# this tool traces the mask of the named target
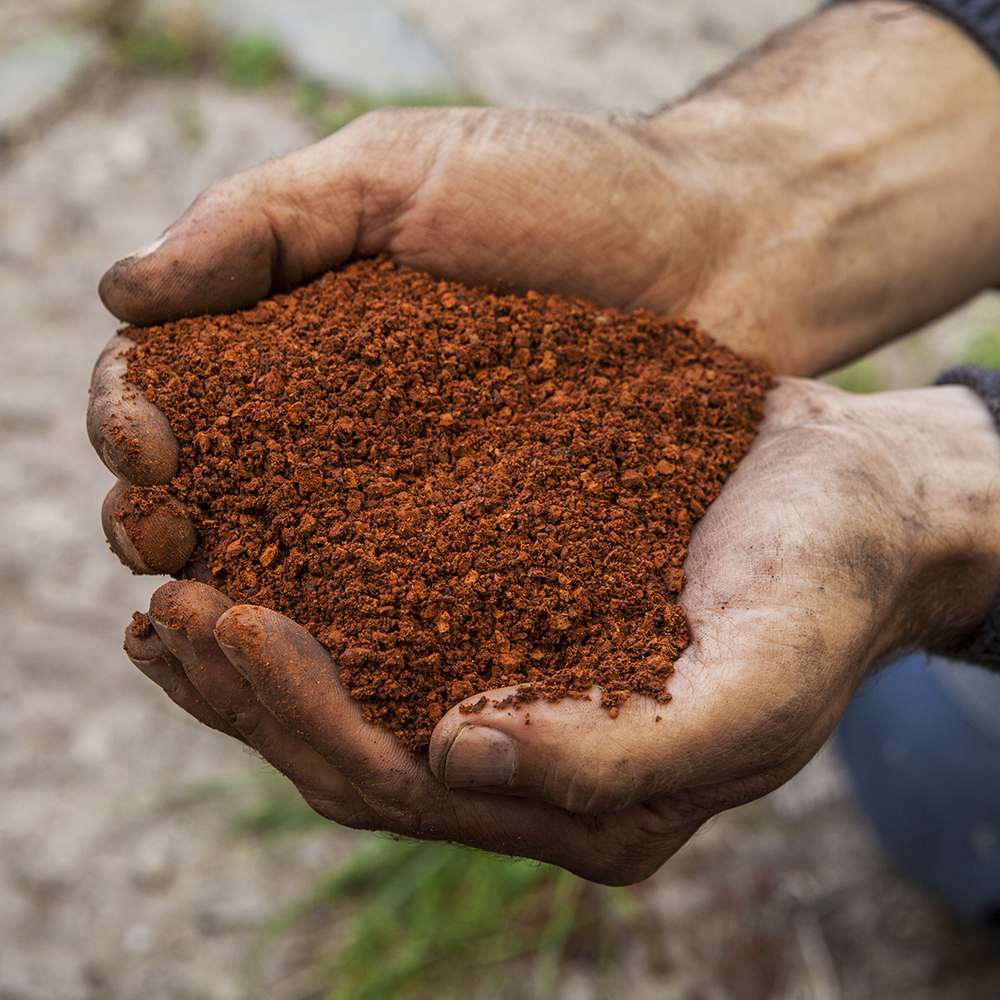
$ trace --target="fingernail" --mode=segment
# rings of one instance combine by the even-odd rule
[[[242,650],[237,647],[229,645],[221,641],[216,633],[215,639],[219,647],[241,675],[246,676],[249,668],[249,662]]]
[[[159,238],[146,246],[126,256],[123,260],[136,259],[145,257],[150,255],[160,248],[165,242],[169,236],[169,231]]]
[[[174,655],[186,666],[194,664],[196,657],[192,646],[186,634],[183,630],[167,626],[157,621],[150,616],[150,620],[155,630]]]
[[[130,661],[148,678],[158,685],[168,694],[176,691],[179,685],[179,678],[175,670],[168,664],[161,659],[141,660],[129,656]]]
[[[514,777],[516,768],[516,757],[514,745],[505,734],[487,727],[470,725],[461,730],[453,742],[446,759],[444,771],[444,783],[449,787],[502,787],[508,785]]]

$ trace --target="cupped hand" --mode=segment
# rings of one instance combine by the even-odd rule
[[[716,338],[786,374],[817,374],[926,321],[1000,278],[1000,127],[1000,80],[985,54],[956,27],[913,5],[881,0],[837,6],[790,32],[714,83],[650,120],[627,127],[576,114],[489,109],[385,109],[363,116],[321,143],[212,184],[156,242],[114,264],[101,281],[101,296],[114,315],[139,325],[247,306],[353,257],[387,251],[402,263],[463,283],[572,294],[606,305],[692,315]],[[128,487],[156,488],[170,465],[171,445],[160,419],[136,399],[126,417],[110,378],[97,373],[105,406],[89,421],[96,449]],[[105,507],[111,545],[137,571],[175,571],[192,533],[160,492],[143,496],[120,487]],[[137,549],[124,522],[152,514],[155,544]]]
[[[366,116],[318,145],[213,185],[157,242],[113,266],[101,283],[102,296],[115,315],[140,325],[244,306],[356,255],[388,250],[400,261],[450,279],[580,295],[602,304],[693,314],[719,339],[788,373],[818,373],[932,317],[998,278],[997,171],[999,85],[989,59],[956,28],[908,4],[872,2],[835,7],[675,109],[630,129],[567,114],[459,109],[388,110]],[[565,702],[466,716],[453,709],[435,729],[429,772],[362,720],[322,649],[292,622],[259,609],[226,607],[219,594],[191,583],[171,584],[153,599],[157,635],[132,632],[133,658],[195,716],[245,740],[288,774],[321,812],[343,823],[447,839],[549,860],[600,881],[631,881],[651,872],[711,814],[771,789],[796,771],[821,744],[869,663],[898,645],[950,638],[981,623],[997,598],[996,437],[982,406],[962,388],[854,400],[814,384],[789,382],[775,391],[762,435],[693,535],[683,598],[694,641],[677,666],[666,708],[632,697],[614,721],[592,703]],[[160,415],[120,382],[119,345],[96,370],[90,436],[121,482],[105,505],[110,543],[136,571],[174,571],[186,561],[194,535],[166,491],[176,446]],[[141,547],[128,526],[149,516]]]
[[[647,306],[665,313],[682,309],[697,288],[721,231],[711,226],[723,203],[686,155],[666,152],[636,131],[573,113],[459,109],[387,109],[366,115],[320,143],[212,184],[155,244],[116,263],[103,277],[99,290],[110,311],[139,326],[197,314],[230,311],[297,284],[352,257],[387,251],[402,263],[471,285],[489,284],[583,296],[602,305]],[[112,548],[135,572],[178,572],[192,551],[194,532],[161,488],[176,472],[177,446],[163,416],[122,380],[127,333],[111,340],[95,369],[88,424],[94,448],[122,482],[109,494],[104,511],[105,530]]]
[[[492,706],[509,691],[488,692],[489,707],[470,716],[453,707],[434,730],[428,767],[410,758],[388,731],[370,725],[338,682],[337,670],[326,651],[294,622],[266,609],[238,605],[197,582],[172,582],[155,593],[149,610],[157,635],[130,634],[126,645],[133,660],[201,721],[238,735],[293,780],[312,807],[338,823],[425,838],[449,839],[493,851],[550,861],[598,882],[627,883],[650,875],[711,815],[764,794],[794,775],[822,745],[870,664],[900,646],[931,641],[944,645],[979,627],[1000,596],[1000,442],[983,405],[965,388],[950,387],[857,397],[811,381],[786,380],[768,396],[768,416],[752,448],[694,531],[685,568],[688,583],[681,597],[693,637],[669,682],[669,705],[633,695],[612,720],[594,691],[590,701],[535,702],[517,708]]]
[[[667,152],[639,131],[578,114],[471,108],[390,108],[368,113],[319,143],[214,183],[153,244],[117,262],[101,279],[100,294],[113,314],[138,326],[248,306],[273,292],[288,290],[349,258],[389,251],[400,263],[473,286],[496,283],[508,288],[579,295],[603,305],[677,311],[692,296],[712,242],[722,240],[718,225],[725,197],[707,182],[692,153]]]

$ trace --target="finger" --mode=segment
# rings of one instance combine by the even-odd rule
[[[510,704],[516,687],[485,692],[486,704],[481,708],[483,696],[478,695],[449,710],[434,729],[430,746],[430,764],[435,774],[450,788],[476,788],[509,794],[528,795],[576,813],[595,815],[614,811],[674,792],[680,785],[680,775],[673,776],[664,768],[663,743],[671,724],[671,706],[634,694],[611,715],[600,703],[600,690],[594,687],[585,698],[567,698],[556,702],[538,701]]]
[[[711,815],[771,792],[803,766],[809,757],[776,755],[777,763],[735,750],[730,735],[711,727],[707,713],[680,712],[671,719],[672,706],[633,694],[613,720],[594,690],[587,699],[565,699],[556,703],[534,702],[499,709],[491,706],[464,714],[458,705],[437,723],[430,745],[431,770],[451,789],[474,789],[495,794],[530,796],[575,813],[602,816],[640,805],[658,814],[669,825],[698,819],[699,823]],[[501,689],[485,693],[489,702],[504,702],[516,689]],[[465,707],[477,705],[483,695],[464,701]]]
[[[257,302],[275,290],[286,289],[343,261],[354,251],[360,216],[361,179],[351,159],[337,153],[344,144],[340,136],[332,139],[221,180],[208,187],[173,225],[153,244],[116,262],[102,277],[98,292],[112,314],[138,325],[148,325],[200,314],[230,312]]]
[[[684,812],[685,804],[708,815],[767,793],[795,774],[822,744],[836,719],[836,711],[815,739],[808,729],[816,723],[797,693],[766,682],[769,675],[796,671],[794,651],[770,651],[772,663],[743,662],[733,656],[733,636],[694,622],[695,644],[681,657],[667,686],[672,698],[667,704],[635,693],[612,714],[600,704],[600,690],[592,689],[588,697],[510,704],[514,688],[491,691],[473,697],[448,711],[434,729],[429,750],[430,767],[445,785],[539,798],[571,812],[599,815],[654,801],[664,801],[674,816]]]
[[[610,884],[626,884],[648,876],[687,839],[707,816],[704,811],[634,808],[595,818],[571,814],[541,801],[467,791],[449,791],[406,753],[389,731],[365,722],[359,707],[338,684],[336,667],[326,650],[309,633],[285,617],[266,609],[242,605],[233,608],[219,619],[215,635],[232,662],[253,685],[258,698],[290,730],[300,735],[347,777],[380,817],[379,829],[427,839],[448,839],[500,853],[554,863],[589,879]]]
[[[242,734],[222,718],[205,700],[187,678],[182,664],[170,651],[152,627],[146,616],[136,614],[126,630],[124,648],[131,662],[148,678],[161,687],[172,701],[202,724],[242,741]]]
[[[93,446],[108,468],[122,480],[136,486],[167,485],[178,472],[179,446],[165,415],[134,387],[126,383],[127,360],[124,353],[135,344],[124,336],[114,336],[107,344],[97,361],[92,376],[87,421],[88,435]]]
[[[214,629],[218,620],[234,603],[216,589],[191,581],[174,581],[158,589],[151,599],[149,618],[158,636],[173,657],[182,665],[186,679],[225,722],[277,769],[293,777],[307,801],[326,817],[345,825],[368,828],[374,823],[375,817],[348,781],[306,743],[289,733],[257,699],[251,686],[234,668],[215,640]]]
[[[415,224],[402,224],[429,172],[437,162],[444,137],[477,148],[468,135],[487,114],[480,109],[392,109],[371,112],[319,143],[214,183],[153,244],[116,262],[101,279],[99,290],[106,307],[119,318],[142,326],[205,313],[229,312],[253,304],[270,293],[289,289],[353,256],[390,251],[407,263],[457,279],[493,280],[498,276],[495,255],[488,250],[480,267],[471,271],[460,264],[468,252],[451,233],[441,234],[443,212],[434,209]],[[446,203],[452,186],[445,181],[436,202]],[[451,171],[464,178],[463,167]],[[460,221],[468,214],[452,211]]]
[[[338,733],[335,745],[321,739],[315,746],[337,761],[347,778],[377,794],[376,782],[384,777],[382,763],[413,777],[424,777],[424,772],[405,752],[390,731],[366,722],[358,705],[339,684],[338,671],[329,654],[307,631],[284,616],[264,608],[240,605],[223,615],[216,625],[215,636],[221,648],[266,704],[291,732],[312,742],[316,740],[318,721],[321,733]],[[321,708],[311,701],[313,692],[303,693],[304,678],[312,678],[318,694],[324,694]],[[362,757],[356,760],[354,750],[363,749]]]
[[[180,571],[188,562],[197,544],[197,532],[181,505],[163,488],[138,488],[119,482],[108,493],[102,506],[102,525],[109,544],[120,560],[137,574],[170,574]]]

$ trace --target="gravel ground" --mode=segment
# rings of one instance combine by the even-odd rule
[[[107,264],[159,233],[210,180],[313,141],[285,95],[237,92],[209,79],[135,79],[97,69],[0,152],[0,592],[0,1000],[220,1000],[277,995],[244,977],[261,922],[347,852],[359,838],[343,830],[304,835],[275,848],[231,836],[229,799],[182,792],[194,783],[218,779],[233,786],[261,771],[260,762],[177,712],[131,668],[120,649],[122,627],[157,584],[128,576],[107,552],[97,513],[111,478],[92,454],[82,425],[90,366],[115,324],[96,299],[96,281]],[[599,992],[583,966],[567,975],[559,997],[575,1000],[601,996],[829,1000],[989,999],[1000,995],[1000,959],[987,943],[963,931],[883,859],[850,802],[835,754],[830,750],[770,799],[718,818],[642,890],[657,921],[658,963],[635,957],[615,990]],[[465,86],[492,102],[631,115],[652,110],[773,27],[809,9],[799,0],[680,2],[399,0],[397,5],[446,57]],[[35,38],[75,7],[69,0],[4,0],[0,12],[0,62],[15,40]],[[275,984],[289,972],[280,957],[263,974]]]

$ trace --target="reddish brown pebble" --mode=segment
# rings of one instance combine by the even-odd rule
[[[612,716],[633,691],[667,702],[666,682],[689,636],[677,599],[690,532],[755,437],[770,376],[767,370],[715,343],[691,321],[606,310],[559,296],[505,296],[443,282],[380,260],[362,261],[240,313],[180,320],[162,327],[127,331],[140,344],[130,355],[128,377],[167,415],[181,445],[180,472],[171,485],[199,530],[197,551],[230,598],[275,609],[305,624],[332,653],[343,681],[370,720],[386,725],[414,752],[427,744],[432,726],[447,709],[481,691],[509,685],[518,692],[503,704],[586,696],[595,684]],[[462,712],[482,711],[482,697]]]

